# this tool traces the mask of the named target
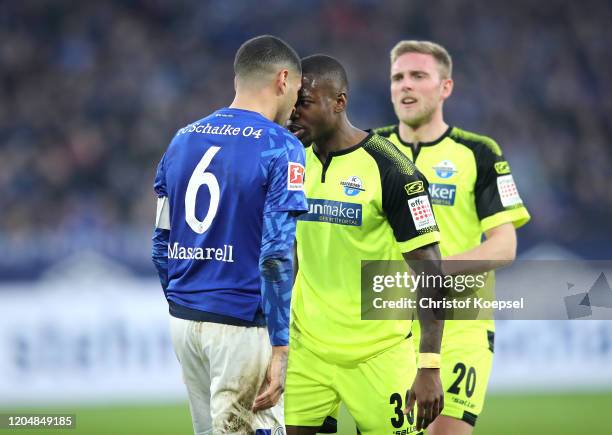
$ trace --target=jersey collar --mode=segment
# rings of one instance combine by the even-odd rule
[[[218,109],[215,113],[228,113],[241,114],[252,115],[260,117],[265,119],[269,121],[262,113],[250,110],[238,108],[223,107],[225,108]]]
[[[397,137],[399,142],[403,145],[413,148],[417,145],[420,147],[427,146],[431,146],[435,145],[439,143],[447,137],[449,136],[454,126],[449,126],[445,132],[441,136],[435,140],[430,142],[420,142],[416,143],[405,142],[400,136],[399,129],[399,125],[396,125],[393,130]]]
[[[368,135],[361,141],[352,147],[341,150],[340,151],[330,152],[326,161],[323,165],[321,159],[317,153],[316,153],[314,145],[311,145],[313,154],[317,157],[317,159],[322,165],[321,183],[324,183],[327,170],[329,167],[334,157],[345,155],[350,153],[359,149],[371,138],[373,134],[372,132],[368,132]]]
[[[368,131],[368,135],[361,141],[355,145],[345,149],[338,151],[329,152],[328,157],[328,161],[333,157],[348,154],[360,148],[372,137],[373,133],[370,131]],[[320,157],[315,150],[314,145],[312,148],[313,153],[318,157]]]

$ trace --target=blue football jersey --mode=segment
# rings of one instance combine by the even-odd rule
[[[259,259],[262,241],[262,225],[265,212],[304,212],[308,209],[303,191],[304,171],[304,150],[302,144],[288,131],[256,112],[238,109],[225,108],[179,130],[171,142],[158,166],[154,187],[158,197],[167,197],[170,221],[168,248],[168,284],[166,295],[169,301],[189,308],[250,321],[261,308]]]

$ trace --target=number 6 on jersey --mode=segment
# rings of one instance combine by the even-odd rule
[[[187,223],[195,233],[202,234],[209,229],[217,212],[220,198],[220,190],[218,182],[214,174],[205,171],[216,154],[221,148],[216,146],[212,146],[206,152],[194,170],[189,180],[185,196],[185,218]],[[198,190],[203,185],[207,185],[210,192],[210,201],[209,208],[202,222],[195,217],[195,206]]]

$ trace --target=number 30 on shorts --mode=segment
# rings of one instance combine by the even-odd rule
[[[453,373],[459,374],[458,375],[455,381],[446,392],[453,394],[461,394],[462,388],[465,388],[465,395],[469,398],[473,395],[475,390],[476,384],[476,371],[474,367],[467,368],[465,364],[459,362],[454,366]],[[463,387],[462,385],[465,377],[465,384]]]
[[[405,417],[408,421],[409,425],[413,426],[414,422],[414,413],[412,409],[407,415],[404,415],[403,410],[402,396],[398,393],[393,393],[390,397],[389,402],[391,405],[395,405],[394,410],[396,416],[391,419],[391,423],[394,428],[399,428],[403,427]],[[409,391],[407,391],[405,397],[405,403],[407,404],[409,400]]]

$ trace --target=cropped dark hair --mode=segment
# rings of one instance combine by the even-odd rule
[[[308,74],[323,78],[332,81],[339,91],[343,89],[348,90],[348,80],[346,70],[338,60],[331,56],[320,54],[315,54],[302,59],[302,71],[304,75]]]
[[[274,73],[275,67],[282,66],[286,66],[301,75],[301,63],[298,55],[293,48],[284,41],[279,38],[269,35],[263,35],[251,39],[243,43],[236,53],[234,64],[234,71],[237,77],[247,77],[256,74]]]

